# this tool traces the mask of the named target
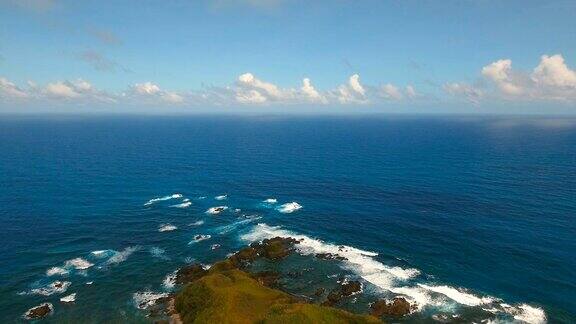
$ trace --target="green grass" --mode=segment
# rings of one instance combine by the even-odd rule
[[[185,323],[306,323],[382,323],[377,318],[363,315],[357,315],[338,309],[312,304],[303,303],[296,298],[284,292],[266,287],[262,285],[245,272],[234,268],[228,260],[213,265],[207,275],[187,285],[176,297],[176,308]]]

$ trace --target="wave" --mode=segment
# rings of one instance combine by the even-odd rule
[[[177,229],[178,227],[174,225],[170,224],[161,224],[159,227],[158,231],[161,232],[173,231]]]
[[[222,235],[230,232],[235,230],[236,229],[241,226],[252,222],[261,218],[262,217],[256,217],[254,218],[250,218],[237,221],[228,225],[217,227],[215,230],[217,233]]]
[[[107,250],[100,250],[92,251],[91,253],[94,257],[99,258],[107,258],[111,256],[116,253],[117,253],[117,251],[109,249],[105,249]]]
[[[182,198],[184,196],[181,194],[177,193],[175,194],[169,195],[167,196],[150,199],[149,201],[144,204],[144,206],[148,206],[153,204],[157,202],[169,200],[174,199]]]
[[[275,204],[277,203],[277,199],[273,198],[268,198],[269,199],[265,199],[263,202],[263,203],[270,204]]]
[[[133,253],[137,251],[141,247],[137,246],[132,246],[134,247],[128,247],[121,251],[114,251],[113,255],[106,261],[107,266],[108,265],[117,264],[123,262]]]
[[[546,313],[540,308],[522,304],[511,306],[494,297],[488,296],[478,296],[465,289],[443,285],[435,285],[431,283],[413,283],[414,280],[421,279],[419,269],[385,265],[374,258],[379,254],[344,245],[337,245],[285,230],[278,226],[271,226],[261,223],[255,226],[250,232],[241,236],[241,239],[252,242],[274,237],[293,237],[301,242],[295,246],[298,252],[305,255],[311,255],[321,253],[330,253],[344,257],[343,266],[352,271],[365,280],[383,291],[405,296],[410,302],[416,305],[418,311],[428,308],[433,308],[445,311],[453,311],[455,305],[461,305],[473,307],[479,307],[484,306],[492,310],[496,315],[511,316],[517,320],[533,324],[538,324],[546,322]]]
[[[141,292],[137,292],[133,294],[133,300],[135,304],[136,307],[143,310],[155,305],[157,300],[159,299],[168,297],[170,295],[167,293],[157,293],[150,291],[143,291]]]
[[[281,205],[278,207],[277,208],[278,211],[282,213],[292,213],[302,208],[303,208],[303,206],[296,202],[289,202],[291,203],[286,203]]]
[[[209,214],[215,215],[220,213],[228,209],[230,207],[224,206],[215,206],[217,207],[212,207],[207,210],[206,213]]]
[[[176,283],[176,279],[178,270],[175,271],[170,273],[164,278],[162,285],[165,290],[171,290],[175,287]]]
[[[53,276],[57,275],[64,276],[69,274],[70,272],[69,270],[65,269],[62,267],[52,267],[47,270],[46,273],[47,276]]]
[[[158,258],[165,260],[169,260],[170,258],[166,255],[166,251],[164,249],[157,247],[151,247],[149,251],[152,256]]]
[[[73,293],[64,297],[60,298],[60,301],[66,303],[70,303],[75,302],[76,298],[76,293]]]
[[[169,206],[169,207],[176,208],[187,208],[191,206],[193,204],[189,201],[186,201],[182,203]]]
[[[53,294],[62,294],[68,289],[72,282],[66,281],[55,281],[42,287],[30,289],[29,291],[25,292],[20,292],[19,295],[38,295],[49,296]]]
[[[204,224],[204,220],[201,220],[197,221],[193,223],[189,224],[189,226],[200,226]]]
[[[228,198],[227,195],[219,195],[221,196],[217,196],[213,199],[218,200],[222,201],[220,200],[226,200]]]
[[[65,262],[65,267],[71,267],[77,270],[85,270],[93,266],[94,264],[82,258],[74,258],[76,259],[72,259]]]
[[[207,235],[201,234],[199,234],[194,236],[193,240],[188,243],[189,245],[195,243],[201,242],[202,241],[207,240],[211,238],[211,235],[205,234]]]

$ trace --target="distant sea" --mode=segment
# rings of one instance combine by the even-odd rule
[[[340,275],[361,280],[365,288],[362,296],[343,307],[366,313],[371,299],[404,295],[419,308],[403,322],[478,321],[576,323],[576,119],[537,117],[315,117],[241,116],[219,117],[4,117],[0,118],[0,323],[20,322],[26,309],[47,301],[54,305],[54,312],[45,322],[151,322],[139,307],[142,302],[172,290],[171,273],[192,261],[209,265],[252,241],[276,235],[291,235],[306,239],[299,252],[314,267],[313,254],[323,250],[344,254],[348,261],[316,266],[317,281],[335,282]],[[308,293],[306,285],[286,284],[295,293]],[[216,205],[229,207],[216,216],[205,212]],[[63,304],[59,299],[76,292],[74,303]],[[294,205],[282,205],[294,201],[303,208],[293,210]],[[55,280],[64,284],[60,288],[51,285]]]

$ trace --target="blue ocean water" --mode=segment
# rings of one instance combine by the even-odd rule
[[[344,245],[364,251],[350,254],[358,263],[342,265],[342,269],[367,280],[367,294],[405,294],[421,303],[420,310],[404,321],[432,321],[435,313],[452,314],[465,321],[492,317],[508,320],[542,321],[541,311],[549,322],[576,323],[576,120],[539,117],[265,117],[196,117],[0,117],[0,316],[1,323],[22,321],[22,314],[32,306],[51,301],[55,309],[46,322],[151,321],[135,306],[134,293],[147,291],[158,293],[170,290],[163,283],[167,275],[188,262],[211,263],[247,244],[247,240],[286,231],[322,242],[324,249]],[[56,280],[71,282],[66,292],[45,295],[39,289]],[[280,213],[275,206],[289,202],[297,202],[304,207],[292,213]],[[217,216],[204,213],[208,208],[222,205],[230,208]],[[76,303],[63,305],[58,299],[76,292]],[[182,197],[145,204],[151,199],[179,193]],[[165,223],[178,227],[172,231],[158,231]],[[206,241],[194,242],[194,235],[211,235]],[[276,205],[261,203],[270,197],[279,200]],[[189,208],[177,208],[185,199],[191,199]],[[214,196],[227,195],[226,200],[214,200]],[[77,257],[94,265],[78,263]],[[470,308],[480,310],[470,316]],[[366,304],[356,308],[367,311]]]

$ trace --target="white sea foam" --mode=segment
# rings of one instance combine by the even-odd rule
[[[212,207],[207,210],[206,213],[209,214],[215,215],[220,213],[228,209],[230,207],[224,206],[215,206],[217,207]]]
[[[48,276],[52,276],[59,275],[64,276],[69,274],[69,270],[65,269],[62,267],[52,267],[46,271],[46,275]]]
[[[227,195],[219,195],[221,196],[217,196],[213,199],[217,200],[221,200],[219,201],[224,200],[228,199],[227,198]]]
[[[49,296],[53,294],[61,294],[65,292],[71,284],[71,282],[65,281],[55,281],[43,287],[41,287],[32,289],[26,292],[21,292],[18,294],[23,295],[35,294],[38,295]]]
[[[236,229],[241,226],[252,222],[261,218],[262,217],[258,217],[254,218],[250,218],[237,221],[228,225],[222,226],[219,227],[215,229],[217,233],[222,235],[230,232],[235,230]]]
[[[93,266],[94,264],[82,258],[74,258],[76,259],[72,259],[65,262],[65,267],[68,268],[73,268],[77,270],[85,270]]]
[[[133,253],[138,250],[139,250],[139,246],[134,246],[132,247],[128,247],[121,251],[113,251],[115,252],[105,263],[109,265],[116,264],[123,262]]]
[[[188,243],[189,245],[195,243],[210,239],[211,237],[211,235],[205,234],[207,235],[199,234],[197,235],[195,235],[192,240]]]
[[[280,205],[277,209],[278,211],[282,213],[292,213],[302,208],[303,206],[296,202],[289,202],[291,203],[287,203]]]
[[[191,206],[193,204],[189,201],[184,202],[179,204],[172,205],[169,207],[176,208],[187,208]]]
[[[181,201],[185,202],[189,202],[191,200],[188,198],[186,198]]]
[[[171,290],[175,287],[176,283],[176,279],[177,273],[179,271],[175,271],[170,273],[164,278],[162,285],[166,290]]]
[[[170,224],[161,224],[159,227],[158,231],[161,232],[173,231],[177,229],[178,227],[174,225]]]
[[[204,221],[202,220],[198,220],[200,221],[197,221],[193,223],[189,224],[189,226],[200,226],[204,224]]]
[[[164,201],[168,200],[181,198],[183,197],[182,194],[181,194],[178,193],[167,196],[161,197],[151,199],[143,205],[146,206],[148,206],[153,204],[157,202]]]
[[[105,249],[107,250],[100,250],[92,251],[91,253],[94,257],[99,258],[108,258],[118,252],[110,249]]]
[[[496,313],[512,315],[517,320],[532,324],[541,324],[546,322],[546,313],[540,308],[522,304],[511,306],[494,297],[488,296],[478,296],[464,289],[445,285],[437,285],[422,283],[410,283],[421,274],[418,269],[386,265],[376,260],[377,253],[362,250],[348,246],[332,244],[288,231],[279,227],[269,226],[265,224],[258,224],[248,233],[240,237],[248,241],[257,241],[278,236],[283,237],[293,237],[301,242],[294,247],[302,254],[330,253],[344,257],[343,266],[354,272],[365,280],[385,291],[404,296],[420,310],[431,307],[444,311],[453,311],[455,305],[477,306],[489,309]]]
[[[64,297],[60,298],[60,301],[66,303],[71,303],[75,301],[76,299],[76,293],[73,293]]]
[[[211,250],[215,250],[220,248],[222,246],[219,244],[214,244],[212,245],[211,246]]]
[[[166,255],[166,251],[164,249],[157,247],[151,247],[149,251],[152,256],[158,258],[165,260],[169,260],[170,258]]]
[[[93,283],[93,281],[89,281],[91,282],[86,282],[86,285],[92,285]]]
[[[168,297],[168,293],[157,293],[150,291],[144,291],[142,292],[137,292],[133,294],[133,300],[134,302],[136,307],[140,309],[146,309],[150,307],[155,305],[158,299]]]
[[[267,204],[275,204],[277,203],[277,199],[273,198],[267,198],[269,199],[265,199],[263,202]]]

